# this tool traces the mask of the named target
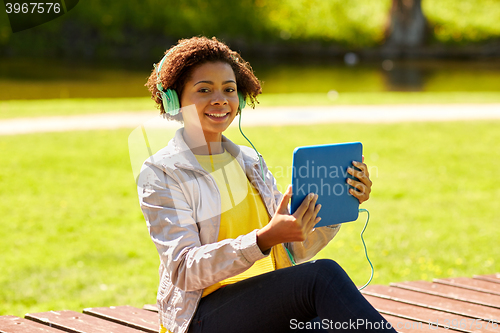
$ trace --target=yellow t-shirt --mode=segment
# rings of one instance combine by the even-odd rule
[[[245,173],[238,162],[232,155],[225,151],[224,153],[213,155],[195,155],[201,166],[214,177],[221,196],[221,209],[220,228],[218,237],[218,241],[231,238],[235,238],[241,235],[247,234],[253,230],[263,228],[269,221],[269,215],[260,195],[257,190],[248,180]],[[257,261],[248,269],[242,273],[219,282],[205,289],[202,296],[203,297],[225,285],[232,284],[245,279],[275,270],[275,263],[273,251],[270,256]]]

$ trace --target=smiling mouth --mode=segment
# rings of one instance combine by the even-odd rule
[[[225,113],[206,113],[206,114],[209,118],[216,119],[222,119],[228,116],[229,114],[229,112]]]

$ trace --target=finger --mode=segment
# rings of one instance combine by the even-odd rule
[[[320,217],[317,217],[317,212],[318,214],[320,207],[321,209],[321,205],[317,205],[312,215],[307,221],[304,218],[302,221],[302,227],[303,235],[307,237],[307,235],[311,233],[315,226],[321,219]]]
[[[314,213],[316,207],[316,203],[318,196],[317,194],[314,194],[312,199],[309,203],[307,210],[304,215],[302,219],[302,224],[303,226],[307,225],[307,224],[312,217]]]
[[[314,229],[314,227],[321,219],[321,217],[317,217],[317,215],[322,207],[321,204],[316,205],[316,206],[312,216],[311,217],[308,224],[307,229],[306,228],[307,233],[311,232],[312,229]]]
[[[352,168],[348,168],[348,173],[355,177],[361,182],[368,186],[371,186],[372,184],[371,180],[370,180],[368,175],[365,172],[356,170]]]
[[[363,173],[359,171],[354,171],[353,170],[352,175],[358,179],[356,180],[367,186],[371,187],[372,185],[372,181]],[[354,181],[356,181],[355,179]]]
[[[355,167],[359,169],[368,176],[369,176],[369,171],[367,165],[364,163],[356,161],[353,161],[352,163]]]
[[[350,189],[350,194],[353,196],[358,200],[360,204],[368,200],[369,198],[369,196],[360,192],[357,191],[353,189]]]
[[[349,189],[349,193],[358,199],[359,202],[361,203],[368,200],[369,198],[370,192],[371,190],[367,187],[364,185],[360,183],[359,182],[355,189]]]
[[[364,193],[368,194],[371,193],[371,187],[364,184],[360,182],[355,181],[351,179],[348,179],[348,184],[354,187],[355,192]]]
[[[288,204],[292,195],[292,187],[290,184],[287,189],[283,195],[279,204],[278,209],[277,211],[281,214],[288,214]]]
[[[314,212],[316,206],[317,198],[318,200],[318,195],[313,193],[312,199],[311,199],[309,203],[306,211],[304,215],[303,220],[307,223],[311,217]]]
[[[363,163],[365,158],[364,155],[362,155],[362,161]]]
[[[301,204],[297,209],[292,215],[296,218],[298,219],[302,219],[308,210],[311,202],[314,198],[314,194],[313,193],[309,193],[303,200]]]
[[[362,195],[358,194],[361,192],[354,191],[352,188],[350,191],[350,192],[357,200],[358,198],[359,203],[361,204],[369,199],[369,196],[367,195]]]

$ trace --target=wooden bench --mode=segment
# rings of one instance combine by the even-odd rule
[[[393,283],[388,286],[376,285],[368,286],[362,292],[369,302],[400,332],[500,332],[500,273],[469,278],[437,279],[431,282],[420,281]],[[110,333],[121,333],[158,332],[158,318],[156,305],[145,305],[143,309],[127,306],[100,307],[84,309],[82,313],[65,310],[26,314],[25,318],[6,316],[0,316],[0,332],[7,333],[34,332],[59,333],[63,332]]]

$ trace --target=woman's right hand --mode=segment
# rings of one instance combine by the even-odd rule
[[[294,213],[290,215],[287,207],[292,194],[292,188],[290,184],[280,202],[277,210],[270,222],[264,227],[257,231],[257,243],[262,252],[269,250],[273,246],[282,243],[289,242],[304,241],[308,235],[321,218],[316,217],[322,205],[316,205],[318,195],[311,193],[303,200],[301,204]]]

